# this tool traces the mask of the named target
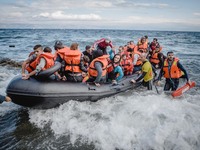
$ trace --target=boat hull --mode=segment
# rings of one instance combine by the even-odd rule
[[[17,104],[22,106],[43,109],[53,108],[70,100],[85,101],[92,101],[94,102],[100,99],[114,95],[118,93],[123,92],[130,89],[134,87],[135,86],[130,83],[131,78],[133,78],[133,76],[128,76],[123,78],[118,84],[114,86],[110,84],[102,84],[99,88],[92,84],[78,83],[60,81],[56,81],[51,79],[45,80],[40,80],[33,78],[28,79],[30,80],[23,80],[22,81],[21,76],[16,76],[9,84],[6,91],[7,95],[11,97],[12,101]]]

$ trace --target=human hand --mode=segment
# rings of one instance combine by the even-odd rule
[[[100,87],[100,84],[99,83],[95,83],[94,81],[94,84],[98,87]]]
[[[5,96],[5,100],[6,102],[10,102],[11,100],[12,99],[8,96]]]
[[[64,81],[68,80],[67,79],[66,76],[63,76],[62,79]]]
[[[22,77],[25,77],[27,75],[24,73],[22,73]]]
[[[154,83],[158,86],[162,85],[161,84],[161,80],[160,82],[159,80]]]
[[[24,80],[25,80],[29,79],[30,75],[28,73],[26,76],[26,74],[21,78]]]
[[[137,82],[133,79],[129,82],[134,83],[135,83]]]

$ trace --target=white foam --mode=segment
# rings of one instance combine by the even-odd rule
[[[70,135],[70,139],[72,144],[81,139],[82,143],[93,143],[97,149],[106,149],[106,150],[118,148],[129,149],[184,149],[190,149],[199,146],[200,126],[199,128],[200,120],[200,106],[189,101],[192,96],[185,97],[183,100],[177,100],[175,101],[165,95],[157,95],[154,93],[148,92],[144,94],[135,92],[127,96],[119,95],[113,98],[108,98],[95,103],[87,102],[81,102],[71,101],[60,106],[59,108],[47,110],[30,110],[29,114],[30,118],[30,122],[36,124],[40,129],[50,125],[50,127],[56,136]]]

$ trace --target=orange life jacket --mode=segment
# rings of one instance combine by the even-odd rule
[[[54,65],[54,55],[50,53],[44,53],[42,54],[41,54],[33,61],[26,67],[26,69],[29,73],[35,70],[40,61],[41,58],[44,58],[46,62],[45,66],[43,66],[45,67],[41,69],[44,70],[48,69]]]
[[[66,65],[65,70],[68,71],[75,73],[80,73],[82,72],[80,68],[80,64],[81,56],[82,54],[80,50],[71,50],[69,49],[65,54],[64,59],[66,63]]]
[[[66,54],[69,49],[69,47],[65,47],[61,49],[60,49],[55,52],[55,60],[59,54],[60,58],[61,56],[61,59],[64,59],[65,54],[65,52]]]
[[[141,58],[139,57],[135,65],[135,66],[139,66],[143,64],[143,61],[142,63]],[[132,56],[133,56],[132,60],[133,58],[134,60],[134,55],[137,54],[140,56],[141,54],[141,52],[137,51],[134,50],[134,52]]]
[[[169,67],[168,61],[169,60],[165,59],[163,69],[164,73],[164,77],[167,78],[179,78],[183,75],[181,70],[178,68],[177,63],[179,60],[178,58],[174,58],[174,59],[170,68]]]
[[[158,57],[158,53],[156,52],[154,52],[150,58],[150,62],[156,64],[158,64],[160,61]]]
[[[45,70],[51,68],[53,65],[54,67],[54,55],[51,53],[46,53],[46,52],[42,54],[39,56],[39,61],[40,63],[40,59],[43,58],[45,59],[46,63],[43,69],[41,70]]]
[[[120,63],[120,64],[122,67],[124,71],[128,72],[132,72],[133,70],[133,64],[131,60],[132,59],[125,59],[127,60],[122,60]]]
[[[98,57],[94,59],[91,63],[89,67],[89,70],[88,71],[90,76],[97,77],[98,75],[98,73],[95,67],[95,62],[99,62],[102,63],[103,67],[102,65],[102,76],[105,76],[107,72],[108,61],[109,55],[105,55]]]
[[[148,44],[146,42],[142,44],[141,42],[138,42],[137,46],[135,46],[134,51],[139,51],[139,50],[146,53],[147,52]]]
[[[119,63],[116,64],[111,62],[111,60],[108,64],[107,69],[108,74],[109,73],[113,71],[114,71],[114,70],[118,65],[119,67]]]

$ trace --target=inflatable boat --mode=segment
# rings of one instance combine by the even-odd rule
[[[44,79],[45,77],[45,73],[44,73],[40,75],[44,78],[42,79],[31,78],[27,80],[22,80],[20,75],[11,80],[7,87],[6,92],[9,97],[11,97],[13,103],[23,106],[28,107],[43,109],[53,108],[70,100],[85,101],[96,101],[102,98],[108,97],[116,94],[130,89],[134,87],[134,85],[130,83],[130,80],[134,77],[132,76],[127,76],[122,79],[121,80],[117,85],[107,84],[103,84],[102,83],[100,87],[96,87],[94,84],[86,83],[78,83],[63,81],[57,81],[53,79],[49,78],[50,79]],[[48,76],[50,75],[49,73]]]

